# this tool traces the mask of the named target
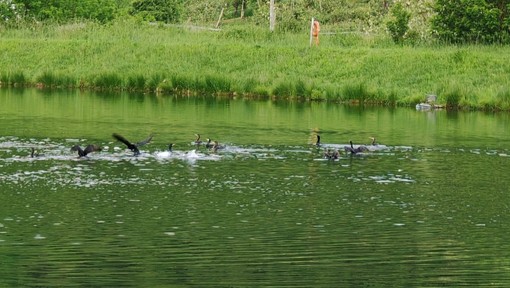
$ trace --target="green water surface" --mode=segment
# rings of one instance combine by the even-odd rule
[[[510,156],[509,115],[475,112],[419,111],[409,108],[348,107],[328,103],[256,101],[238,99],[190,98],[164,96],[28,90],[0,90],[0,287],[39,286],[234,287],[407,287],[510,286],[509,178]],[[121,143],[110,137],[114,131],[135,142],[154,134],[153,142],[142,147],[142,154],[136,157]],[[369,145],[371,136],[375,136],[380,145],[361,155],[351,156],[342,152],[347,142]],[[214,153],[205,147],[192,145],[196,133],[218,141],[226,147]],[[80,160],[70,146],[93,144],[101,145],[104,149]],[[332,161],[323,158],[324,148],[342,151],[340,159]],[[313,145],[317,132],[322,136],[323,148]],[[176,143],[173,153],[165,151],[169,143]],[[31,147],[44,156],[30,157]]]

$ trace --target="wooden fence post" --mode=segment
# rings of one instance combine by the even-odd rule
[[[314,18],[313,16],[311,20],[310,33],[310,47],[312,46],[313,38],[313,30]]]
[[[275,15],[274,0],[270,0],[270,30],[271,32],[274,31],[275,23]]]

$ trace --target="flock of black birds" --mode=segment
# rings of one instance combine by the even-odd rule
[[[120,134],[114,133],[111,136],[118,141],[126,145],[128,149],[133,152],[133,156],[137,156],[141,154],[139,147],[143,146],[151,142],[153,137],[152,134],[144,140],[134,143],[128,140]],[[195,134],[196,138],[193,144],[197,145],[203,145],[212,152],[215,152],[226,147],[225,145],[220,145],[218,141],[214,141],[209,138],[206,139],[206,142],[202,141],[200,134]],[[102,147],[94,144],[89,144],[84,149],[79,145],[74,145],[71,149],[72,152],[77,152],[79,158],[84,157],[88,157],[87,155],[93,152],[102,151]],[[344,150],[347,154],[354,155],[370,150],[364,145],[360,145],[355,148],[352,141],[349,140],[350,146],[344,146]],[[340,158],[340,152],[336,149],[324,148],[324,159],[334,160]],[[322,147],[321,138],[317,133],[315,146],[319,148]],[[30,157],[36,157],[43,156],[32,147]],[[370,137],[372,141],[371,145],[377,145],[376,141],[374,137]],[[172,142],[168,147],[168,151],[172,151],[174,145]]]
[[[151,134],[147,139],[134,143],[128,140],[123,136],[113,132],[112,137],[118,141],[126,145],[128,149],[133,152],[133,156],[137,156],[141,154],[139,147],[146,145],[152,141],[153,135]],[[84,149],[79,145],[74,145],[71,149],[72,152],[77,152],[79,158],[84,157],[88,157],[89,153],[102,151],[103,148],[97,145],[93,144],[88,144]],[[200,134],[195,134],[197,137],[193,144],[198,145],[204,144],[206,148],[210,149],[210,151],[215,152],[221,149],[225,149],[225,145],[220,145],[217,141],[213,141],[208,138],[206,142],[200,141],[201,137]],[[40,154],[35,148],[31,148],[30,157],[34,158],[35,157],[43,156],[43,154]],[[168,147],[168,151],[172,151],[174,144],[170,143]]]
[[[369,151],[368,147],[364,145],[359,145],[359,146],[355,148],[353,144],[352,140],[349,141],[350,146],[344,146],[344,150],[347,154],[354,155],[367,151]],[[324,151],[324,157],[325,159],[334,160],[339,158],[340,157],[340,153],[338,150],[334,149],[334,150],[325,148]],[[317,134],[317,140],[315,145],[318,147],[322,146],[320,135]],[[372,139],[371,146],[375,146],[377,145],[375,137],[371,137],[369,138]]]

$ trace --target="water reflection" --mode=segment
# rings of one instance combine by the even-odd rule
[[[311,102],[246,101],[239,99],[214,100],[203,98],[115,95],[57,91],[52,95],[33,90],[12,94],[0,89],[0,195],[0,262],[5,264],[0,272],[0,286],[283,286],[329,287],[334,286],[484,286],[488,283],[505,288],[510,282],[508,256],[509,206],[507,199],[509,159],[508,115],[458,112],[454,118],[442,111],[424,113],[409,109],[358,108]],[[323,159],[324,148],[340,149],[351,140],[358,144],[370,145],[370,136],[376,136],[382,147],[356,156],[341,154],[338,160]],[[139,158],[110,136],[114,132],[141,139],[153,131],[155,135],[151,144],[144,146]],[[96,143],[107,148],[81,160],[69,149],[73,144]],[[227,147],[214,153],[205,147],[192,145],[196,132],[220,142]],[[320,133],[324,146],[316,148],[309,139],[315,133]],[[39,149],[43,156],[30,158],[31,148]],[[172,152],[167,151],[168,143],[177,143]]]

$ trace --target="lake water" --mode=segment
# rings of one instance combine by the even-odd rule
[[[120,94],[3,89],[0,96],[0,286],[40,286],[247,287],[365,287],[510,286],[510,176],[510,122],[509,115],[475,112],[419,111],[409,108],[352,107],[320,102],[284,102]],[[111,136],[116,132],[135,142],[154,135],[151,143],[142,147],[138,157]],[[192,145],[196,133],[219,142],[226,147],[213,153],[203,145]],[[104,148],[81,159],[70,148],[75,145],[97,144]],[[350,139],[356,144],[369,145],[370,151],[352,157],[342,151]],[[341,150],[340,158],[334,161],[323,159],[324,149]],[[317,132],[321,135],[324,147],[314,147]],[[375,136],[380,145],[370,146],[370,136]],[[32,147],[41,154],[37,157],[30,157]],[[176,144],[172,153],[166,151],[169,143]]]

